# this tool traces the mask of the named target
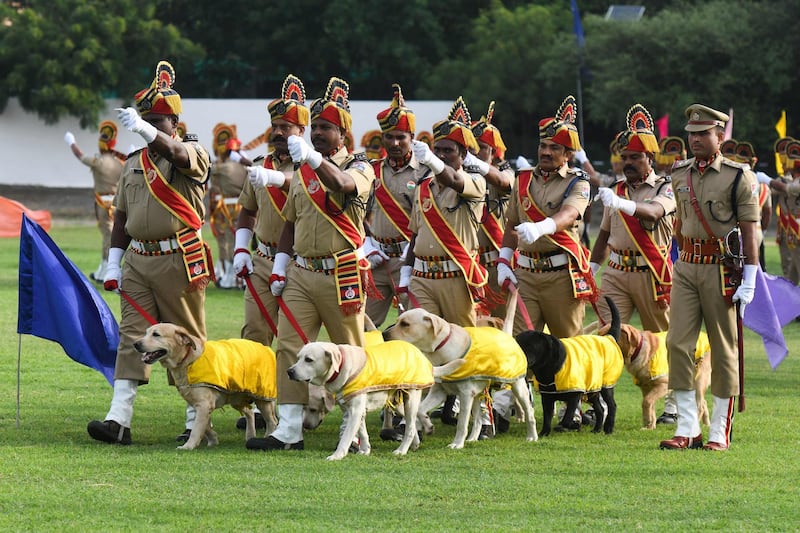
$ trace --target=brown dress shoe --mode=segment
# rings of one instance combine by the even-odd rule
[[[671,439],[661,441],[660,445],[660,449],[671,450],[696,449],[703,447],[702,434],[700,434],[693,438],[680,436],[676,436]]]
[[[724,444],[716,442],[710,441],[705,445],[703,446],[703,450],[710,451],[727,451],[729,447]]]

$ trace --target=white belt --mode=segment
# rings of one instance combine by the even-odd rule
[[[481,254],[481,257],[486,264],[496,261],[499,257],[499,252],[495,250],[490,250],[492,251],[485,252]]]
[[[631,267],[635,266],[640,267],[644,267],[648,266],[646,259],[642,255],[633,256],[629,255],[627,256],[623,256],[616,252],[611,251],[609,255],[609,261],[618,265],[627,267]]]
[[[131,239],[130,246],[141,253],[166,252],[174,251],[180,249],[177,238],[170,238],[153,242],[151,241],[148,242]]]
[[[562,253],[546,257],[542,257],[537,259],[526,256],[520,253],[517,258],[517,265],[521,267],[536,270],[542,270],[556,268],[569,264],[569,257],[566,253]]]
[[[414,264],[414,269],[424,273],[441,273],[460,272],[461,270],[457,263],[451,260],[445,260],[425,261],[415,257]]]
[[[238,204],[239,200],[238,197],[227,197],[229,198],[224,198],[223,203],[226,205],[234,205]]]
[[[299,256],[295,256],[295,262],[301,267],[310,270],[333,270],[336,266],[336,261],[334,257],[314,258],[306,258]]]
[[[265,256],[271,258],[275,257],[278,251],[277,247],[270,246],[258,240],[257,245],[258,250]]]
[[[99,196],[102,202],[112,202],[114,198],[115,195],[113,194],[109,194],[105,195],[101,195]]]

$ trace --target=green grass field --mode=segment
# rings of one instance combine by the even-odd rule
[[[551,436],[526,444],[523,425],[512,423],[510,434],[468,445],[462,450],[448,450],[454,427],[437,425],[437,434],[425,438],[419,450],[401,458],[391,454],[397,444],[380,441],[378,413],[368,415],[373,445],[372,456],[349,456],[339,463],[324,460],[336,445],[341,412],[334,410],[317,430],[305,436],[305,452],[259,453],[244,449],[244,435],[233,426],[239,414],[230,408],[214,413],[214,423],[221,439],[218,448],[177,451],[174,437],[183,430],[184,404],[178,393],[167,385],[163,367],[155,367],[150,385],[139,389],[132,429],[134,444],[125,448],[91,441],[86,432],[87,421],[105,416],[112,390],[101,374],[72,362],[57,344],[29,336],[22,336],[20,424],[16,426],[18,336],[16,332],[18,239],[2,239],[0,251],[0,324],[0,531],[14,531],[610,531],[778,531],[797,530],[798,477],[799,358],[800,324],[792,323],[783,330],[792,353],[775,372],[769,366],[759,336],[745,331],[747,412],[736,414],[733,447],[728,453],[659,451],[657,442],[672,435],[672,427],[641,431],[640,393],[625,372],[617,387],[618,414],[616,431],[610,436],[585,431]],[[96,267],[100,237],[94,226],[55,224],[50,236],[86,274]],[[208,332],[210,338],[237,337],[243,317],[242,292],[208,289]],[[777,249],[768,245],[768,271],[777,272]],[[113,311],[119,313],[119,297],[103,293]]]

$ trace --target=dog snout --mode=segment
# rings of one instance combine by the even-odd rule
[[[300,381],[297,377],[295,368],[293,366],[288,369],[287,370],[288,377],[292,380],[296,381]]]
[[[395,326],[395,324],[393,324],[389,326],[382,332],[382,336],[384,341],[388,341],[392,340],[391,336],[392,330]]]
[[[140,341],[136,341],[133,345],[136,350],[141,353],[143,353],[146,351],[143,347],[143,343]]]

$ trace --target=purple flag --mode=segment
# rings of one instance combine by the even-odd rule
[[[117,345],[119,341],[118,326],[110,309],[91,283],[75,265],[69,260],[41,227],[23,214],[20,238],[19,271],[18,332],[32,335],[59,343],[70,358],[103,374],[108,381],[113,384]]]
[[[787,279],[763,273],[759,266],[756,281],[756,287],[753,301],[746,307],[743,325],[747,327],[761,336],[770,365],[774,369],[784,360],[788,353],[788,349],[781,328],[800,315],[800,288]]]

